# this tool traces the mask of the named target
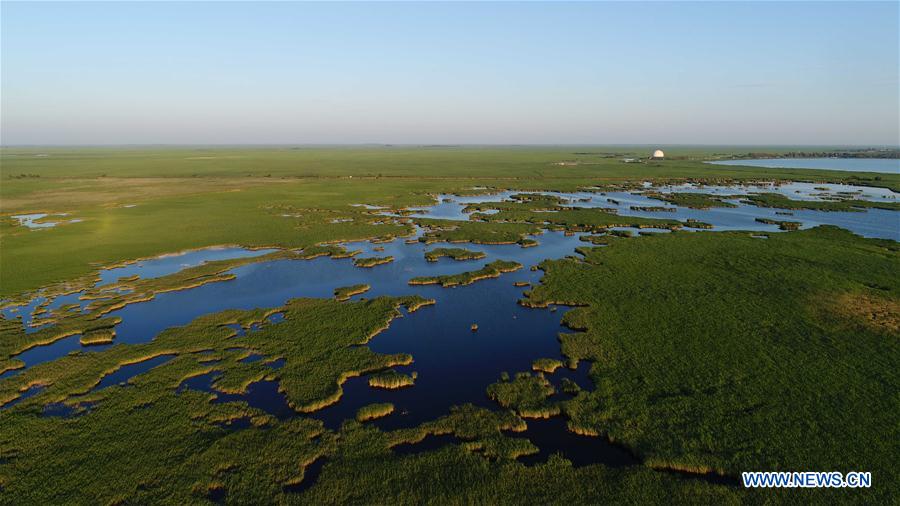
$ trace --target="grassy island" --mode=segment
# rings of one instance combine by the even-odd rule
[[[714,195],[702,193],[680,192],[667,193],[649,192],[644,192],[644,196],[658,200],[661,200],[680,207],[685,207],[697,209],[706,209],[714,207],[721,207],[732,208],[737,206],[733,203],[725,202],[726,199],[740,198],[740,196]]]
[[[437,262],[442,257],[447,257],[457,261],[472,260],[485,258],[485,253],[461,248],[438,248],[425,252],[425,257],[428,262]]]
[[[365,406],[359,409],[356,415],[356,420],[360,422],[381,418],[394,412],[394,405],[390,403],[377,403]]]
[[[380,265],[389,263],[394,260],[394,256],[386,256],[384,257],[360,257],[354,258],[353,262],[355,266],[365,268],[371,268]]]
[[[794,221],[775,220],[767,218],[755,218],[755,221],[760,223],[772,225],[778,225],[779,229],[784,230],[798,230],[802,224],[802,223]]]
[[[370,285],[366,284],[358,284],[356,285],[336,288],[334,292],[335,299],[339,301],[345,301],[356,295],[364,293],[370,290]]]
[[[374,374],[369,377],[368,382],[369,386],[374,388],[395,389],[413,386],[415,382],[416,374],[407,375],[399,373],[393,370]]]
[[[888,202],[882,201],[874,201],[858,200],[850,198],[843,198],[832,200],[794,200],[777,193],[766,193],[743,196],[742,200],[746,203],[761,207],[797,210],[838,211],[854,211],[859,212],[871,208],[898,211],[900,207],[900,202],[892,201]]]
[[[499,277],[503,273],[515,271],[522,268],[522,265],[516,262],[497,260],[486,265],[481,269],[453,275],[418,277],[414,278],[409,281],[409,285],[419,285],[438,284],[444,287],[450,287],[470,284],[479,280]]]

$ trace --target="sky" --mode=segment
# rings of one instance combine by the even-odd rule
[[[900,2],[793,2],[408,3],[20,3],[0,2],[0,143],[5,144],[457,144],[717,144],[900,145]]]

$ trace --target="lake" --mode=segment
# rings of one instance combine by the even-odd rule
[[[858,158],[772,158],[768,159],[728,160],[706,162],[711,164],[722,165],[801,169],[818,169],[837,170],[855,172],[873,172],[891,174],[900,174],[900,159]]]

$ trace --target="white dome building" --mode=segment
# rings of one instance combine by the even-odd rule
[[[665,155],[663,151],[659,149],[658,149],[653,152],[653,153],[651,157],[653,159],[664,159]]]

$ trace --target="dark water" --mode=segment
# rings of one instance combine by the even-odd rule
[[[595,437],[583,436],[568,431],[566,420],[560,416],[547,419],[528,420],[528,429],[523,435],[541,450],[538,453],[522,457],[518,460],[530,465],[545,462],[551,454],[559,454],[571,461],[575,467],[599,463],[612,467],[622,467],[636,465],[640,465],[640,460],[624,448],[613,444],[603,437]]]
[[[6,409],[15,405],[22,401],[27,399],[39,393],[46,387],[42,385],[32,385],[23,393],[19,397],[4,405],[0,406],[0,409]]]
[[[243,309],[277,306],[292,298],[303,297],[331,298],[336,287],[365,283],[372,286],[371,291],[353,298],[387,295],[418,294],[428,298],[448,298],[448,302],[457,298],[467,298],[458,294],[464,291],[469,299],[478,300],[482,297],[505,300],[510,318],[524,310],[515,304],[523,289],[513,287],[511,282],[521,280],[537,282],[541,273],[528,271],[528,266],[538,264],[543,258],[557,258],[573,254],[576,247],[585,245],[575,236],[566,237],[561,233],[549,232],[537,237],[542,247],[522,248],[516,245],[495,246],[469,245],[465,247],[487,253],[489,257],[481,260],[461,262],[445,259],[438,262],[426,262],[423,252],[436,246],[417,244],[407,245],[402,239],[386,244],[353,243],[348,245],[348,249],[363,249],[363,255],[373,254],[372,248],[379,246],[386,250],[379,255],[393,255],[395,262],[366,269],[353,266],[351,259],[334,259],[323,257],[311,260],[281,260],[243,266],[233,270],[238,279],[223,283],[213,283],[190,290],[159,294],[153,301],[130,305],[109,315],[122,317],[123,322],[117,326],[117,342],[135,343],[148,341],[165,328],[188,323],[200,315],[232,308]],[[407,281],[415,276],[451,274],[477,269],[496,259],[515,260],[527,266],[517,273],[507,274],[496,280],[482,281],[469,286],[452,289],[433,286],[410,286]],[[467,331],[473,321],[459,322]],[[504,293],[493,293],[500,287],[504,288]]]
[[[822,169],[858,172],[872,172],[892,174],[900,174],[900,159],[858,158],[773,158],[771,159],[734,160],[715,161],[707,163],[720,165],[804,169]]]
[[[132,378],[170,360],[176,356],[172,354],[162,355],[156,357],[131,364],[125,365],[113,372],[103,377],[100,382],[93,390],[97,390],[109,387],[115,385],[124,385]]]
[[[252,383],[247,387],[247,393],[237,394],[224,393],[213,389],[212,384],[222,373],[214,372],[190,378],[184,381],[179,385],[178,390],[191,389],[214,393],[216,397],[212,402],[219,403],[241,401],[245,402],[252,407],[260,409],[282,420],[299,415],[288,404],[284,395],[278,391],[278,381],[265,380]]]
[[[294,484],[285,486],[284,489],[287,492],[297,493],[305,491],[316,482],[324,465],[328,461],[324,457],[320,457],[310,464],[305,467],[303,480],[301,482]]]
[[[271,249],[252,250],[243,248],[233,248],[212,247],[144,260],[111,269],[102,269],[99,273],[100,280],[94,286],[101,286],[113,283],[124,277],[137,276],[143,279],[150,279],[160,277],[178,272],[186,268],[196,266],[209,261],[260,256],[277,250]],[[40,323],[40,318],[34,321],[32,314],[35,308],[48,300],[44,297],[38,296],[25,305],[5,308],[1,311],[5,318],[13,319],[21,316],[26,333],[31,333],[43,327]],[[79,299],[85,293],[81,291],[56,297],[47,306],[46,315],[63,306],[77,304],[82,311],[92,301]]]
[[[547,257],[560,257],[574,253],[574,248],[584,244],[575,236],[567,237],[558,232],[540,235],[541,248],[523,248],[516,246],[471,246],[490,255],[481,261],[456,262],[445,258],[436,263],[424,261],[424,251],[433,247],[420,244],[408,245],[401,240],[379,245],[396,258],[395,262],[370,269],[355,268],[349,259],[284,260],[235,268],[236,280],[203,286],[193,290],[160,294],[155,300],[126,307],[114,314],[124,319],[118,328],[118,342],[146,342],[164,328],[189,322],[199,315],[227,308],[252,308],[278,305],[293,297],[330,297],[336,287],[365,282],[372,286],[372,291],[354,298],[388,295],[417,294],[437,300],[437,304],[400,317],[369,343],[372,350],[381,353],[411,353],[416,361],[412,365],[396,368],[402,372],[419,372],[415,387],[396,390],[371,389],[366,378],[354,378],[345,383],[342,401],[315,414],[331,427],[337,427],[346,419],[353,418],[360,407],[378,401],[394,402],[399,413],[376,421],[386,429],[411,426],[446,414],[451,406],[470,402],[487,407],[495,407],[485,394],[485,386],[499,379],[501,372],[528,370],[536,357],[561,357],[556,335],[565,329],[558,323],[565,310],[555,311],[524,308],[516,303],[525,288],[512,286],[515,281],[538,282],[541,273],[525,269],[463,287],[408,286],[408,279],[425,274],[449,274],[475,269],[496,258],[513,259],[530,266]],[[269,412],[280,412],[286,405],[274,385],[255,384],[272,402]],[[208,389],[213,379],[189,379],[188,387]],[[362,243],[347,245],[370,252],[375,245]],[[470,330],[472,322],[480,325],[477,333]],[[247,360],[262,360],[252,354]],[[270,364],[275,369],[284,362]]]
[[[81,335],[77,334],[59,340],[47,345],[37,346],[23,352],[14,357],[25,362],[26,368],[36,364],[45,362],[65,355],[73,351],[96,351],[108,348],[109,345],[102,345],[86,347],[80,344]]]
[[[452,434],[443,434],[439,435],[429,434],[421,441],[413,443],[403,443],[392,447],[392,450],[399,455],[411,455],[438,450],[449,445],[462,443],[461,439]]]

